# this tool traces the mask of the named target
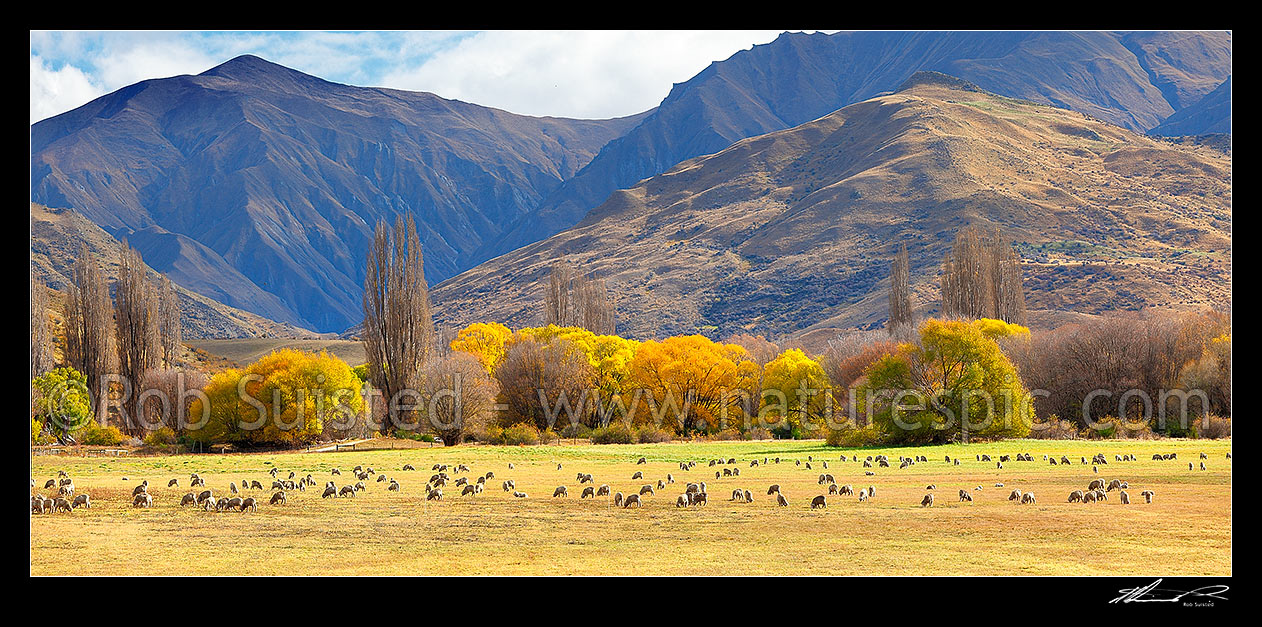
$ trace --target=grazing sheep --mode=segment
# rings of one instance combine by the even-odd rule
[[[744,502],[749,503],[753,503],[752,493],[748,490],[744,490]]]
[[[769,487],[767,491],[767,495],[771,495],[779,492],[780,488],[779,484],[774,484]]]
[[[484,476],[485,480],[490,480],[495,478],[495,475],[493,471],[488,471]]]
[[[188,505],[196,505],[198,501],[195,495],[191,491],[182,497],[180,504],[181,507]]]
[[[340,476],[341,474],[340,470],[338,468],[334,468],[331,470],[331,474]]]
[[[641,479],[644,477],[643,476],[642,472],[638,471],[632,475],[631,479],[634,480]]]
[[[397,481],[391,480],[388,487],[388,491],[401,491],[401,486]]]
[[[355,486],[347,485],[341,488],[338,492],[338,497],[354,497],[356,492]]]
[[[476,485],[465,485],[461,492],[461,496],[466,496],[472,494],[477,494]]]
[[[1036,499],[1032,492],[1027,492],[1022,495],[1021,504],[1036,504]]]
[[[973,500],[972,496],[968,491],[964,489],[959,489],[959,502],[972,502]]]
[[[377,482],[383,482],[388,478],[383,474],[379,475],[378,474]]]
[[[640,488],[638,494],[641,495],[647,494],[651,495],[655,495],[653,486],[646,484]]]
[[[838,495],[838,487],[835,483],[829,485],[828,492],[829,495]]]
[[[512,491],[515,487],[514,481],[510,480],[506,480],[502,482],[502,487],[503,491],[508,492]]]
[[[230,482],[230,486],[229,487],[230,493],[234,495],[240,493],[235,483]],[[279,482],[275,482],[273,487],[279,487]]]
[[[1097,501],[1104,501],[1108,500],[1107,493],[1103,490],[1096,490],[1095,493]]]
[[[1083,491],[1079,490],[1075,490],[1069,494],[1067,502],[1071,503],[1084,501],[1084,495]]]
[[[1119,479],[1115,479],[1108,483],[1107,491],[1111,491],[1115,489],[1118,489],[1122,487],[1122,483]]]
[[[930,493],[924,496],[920,505],[923,507],[932,506],[934,501],[934,494]]]
[[[255,480],[251,482],[250,489],[257,490],[264,490],[262,485],[259,481]]]
[[[685,508],[690,504],[689,497],[682,494],[677,497],[675,505],[678,508]]]
[[[59,511],[72,512],[73,506],[69,500],[62,498],[57,498],[53,499],[53,503],[50,512],[55,513]],[[152,500],[147,493],[143,497],[148,500],[148,504],[144,505],[144,507],[150,507]]]
[[[562,497],[568,497],[568,491],[566,486],[558,486],[554,491],[553,498]]]
[[[813,498],[810,505],[811,509],[823,508],[827,508],[826,497],[823,495],[819,495]]]
[[[326,487],[322,494],[322,498],[337,497],[337,490],[335,486],[329,485],[331,486]]]
[[[927,486],[926,485],[926,490],[935,490],[936,488],[936,484],[931,484]]]
[[[239,511],[243,509],[243,499],[239,497],[233,497],[229,499],[220,499],[217,505],[217,510],[220,511],[235,509]]]
[[[74,499],[72,503],[72,508],[82,506],[89,509],[91,508],[90,496],[87,494],[78,494]]]
[[[152,506],[152,497],[146,492],[134,494],[133,507],[139,507],[148,508]],[[57,499],[57,501],[61,501],[65,499]]]
[[[197,499],[197,503],[202,503],[214,497],[211,490],[204,490],[198,494]]]
[[[606,483],[598,488],[596,492],[596,496],[606,496],[610,494],[610,488]]]
[[[44,484],[44,489],[51,489],[55,487],[56,487],[56,482],[54,479],[50,479]]]
[[[744,500],[744,492],[740,489],[734,489],[730,500],[740,502]]]
[[[788,507],[789,503],[786,497],[781,493],[777,491],[776,493],[777,502],[777,506],[782,507]]]
[[[853,488],[849,483],[840,487],[838,491],[840,495],[854,495]]]
[[[527,493],[515,491],[512,495],[516,498],[527,498],[528,494]]]
[[[175,479],[171,479],[168,483],[168,487],[178,487],[178,478],[173,478]]]
[[[410,464],[405,464],[402,469],[404,471],[413,471],[416,469]]]
[[[595,498],[595,488],[591,486],[586,486],[580,496],[580,499],[591,498]]]
[[[623,508],[630,508],[633,504],[639,506],[641,509],[643,506],[639,495],[635,494],[630,494],[632,495],[627,496],[623,504]]]
[[[1088,490],[1094,491],[1105,487],[1105,482],[1101,479],[1096,479],[1089,483]]]
[[[646,458],[642,457],[637,460],[637,465],[645,464],[647,463]]]
[[[433,489],[427,491],[426,501],[435,500],[441,501],[443,498],[443,494],[441,489]]]
[[[135,496],[143,493],[147,493],[147,488],[148,484],[147,479],[133,489],[133,496]]]
[[[614,506],[618,507],[622,507],[624,501],[624,497],[621,492],[617,492],[614,496],[613,500]]]
[[[1082,497],[1082,503],[1092,503],[1097,501],[1097,493],[1094,491],[1089,491],[1084,493]]]
[[[1119,495],[1120,503],[1123,505],[1129,505],[1130,501],[1128,493],[1124,490],[1120,490]]]
[[[867,491],[869,498],[873,498],[875,495],[875,487],[870,485],[869,487],[868,485]]]
[[[257,503],[255,497],[246,497],[242,502],[239,509],[242,513],[248,509],[252,512],[256,511],[256,507]]]
[[[866,502],[868,498],[867,494],[866,489],[861,489],[858,494],[858,498],[859,502]]]
[[[1143,496],[1147,504],[1151,504],[1155,495],[1155,492],[1151,490],[1146,490],[1141,492],[1141,496]]]
[[[694,493],[691,498],[692,498],[692,504],[697,505],[706,505],[708,501],[707,493],[703,492]]]
[[[286,502],[286,493],[282,491],[274,493],[269,502],[272,505],[284,505]]]

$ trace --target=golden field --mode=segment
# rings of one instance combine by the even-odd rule
[[[1075,441],[1014,440],[996,443],[907,448],[833,449],[818,441],[698,442],[639,445],[463,446],[327,453],[274,453],[100,458],[33,456],[31,475],[42,495],[44,482],[65,469],[81,493],[91,494],[93,508],[30,517],[31,573],[37,575],[331,575],[352,574],[407,575],[558,574],[589,575],[710,574],[745,575],[1231,575],[1231,440]],[[196,471],[217,497],[228,492],[228,484],[250,478],[270,487],[272,467],[314,477],[320,486],[289,494],[288,505],[268,506],[271,490],[244,492],[260,501],[257,512],[209,512],[177,505]],[[441,502],[425,502],[424,485],[436,463],[469,465],[469,481],[492,471],[484,493],[465,497],[450,483]],[[579,471],[594,475],[595,485],[630,494],[671,474],[677,482],[645,498],[644,509],[615,509],[608,498],[580,499]],[[320,498],[324,482],[354,483],[349,469],[361,464],[399,480],[403,490],[391,493],[373,477],[355,498]],[[1069,504],[1066,495],[1097,478],[1128,480],[1132,505],[1121,505],[1114,490],[1103,504]],[[876,486],[876,498],[861,504],[856,497],[829,496],[827,509],[810,510],[810,499],[828,491],[816,482],[821,473],[831,473],[840,485]],[[710,503],[678,510],[674,501],[689,481],[706,481]],[[887,454],[892,464],[866,477],[861,463],[837,459]],[[132,509],[131,490],[147,478],[154,508]],[[1032,453],[1034,462],[980,463],[975,456]],[[1012,488],[1036,494],[1037,505],[1018,505],[1006,500]],[[1096,474],[1079,460],[1099,452],[1109,460]],[[755,494],[751,505],[727,500],[738,486]],[[791,506],[781,509],[766,489],[778,483]],[[518,500],[500,488],[509,478],[530,497]],[[936,484],[934,507],[919,507],[928,484]],[[900,470],[898,456],[926,456],[928,460]],[[1044,455],[1070,456],[1071,466],[1049,466]],[[740,468],[740,477],[714,478],[722,468]],[[709,459],[736,458],[737,464],[708,467]],[[1174,452],[1178,460],[1152,461],[1151,454]],[[750,467],[750,460],[777,457],[782,462]],[[961,487],[973,493],[974,503],[957,502]],[[1187,470],[1205,452],[1207,470]],[[550,497],[559,485],[568,486],[569,498]],[[1144,504],[1140,491],[1155,490],[1154,503]],[[1129,453],[1139,461],[1118,463],[1113,456]],[[699,463],[686,473],[677,464],[690,459]],[[945,455],[963,459],[958,467],[944,462]]]

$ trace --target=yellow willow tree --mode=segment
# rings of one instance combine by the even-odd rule
[[[503,324],[493,322],[491,323],[473,323],[457,332],[456,337],[450,343],[451,350],[464,352],[475,356],[487,374],[493,374],[497,366],[502,362],[507,351],[507,345],[513,334],[511,330]]]
[[[820,433],[829,412],[833,410],[829,378],[821,364],[808,356],[801,349],[789,349],[764,366],[762,405],[759,415],[761,421],[770,429],[795,439],[814,436]]]
[[[596,416],[602,424],[607,424],[611,413],[618,413],[619,402],[625,408],[624,394],[627,390],[629,378],[629,365],[640,343],[636,341],[613,335],[599,335],[583,327],[559,327],[554,324],[543,327],[529,327],[520,329],[510,342],[528,338],[537,342],[546,343],[557,341],[566,341],[585,356],[591,368],[596,393],[588,396]]]
[[[758,380],[761,370],[744,348],[733,344],[720,344],[700,335],[672,337],[662,341],[648,341],[639,346],[630,364],[629,374],[630,384],[634,389],[632,403],[635,408],[635,421],[673,428],[684,434],[694,431],[713,432],[734,427],[745,422],[749,405],[742,403]]]

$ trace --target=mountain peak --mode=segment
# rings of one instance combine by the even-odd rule
[[[233,58],[200,74],[200,76],[214,76],[239,80],[256,80],[262,78],[284,78],[326,82],[321,79],[273,62],[251,54],[245,54]]]
[[[943,87],[955,90],[988,93],[974,83],[941,72],[924,70],[915,72],[897,88],[896,92],[908,91],[916,87],[927,86]]]

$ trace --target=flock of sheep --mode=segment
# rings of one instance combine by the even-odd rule
[[[188,478],[190,490],[180,498],[180,507],[195,507],[210,511],[255,512],[259,503],[256,497],[243,494],[245,490],[260,492],[265,488],[259,480],[249,479],[228,483],[228,494],[216,496],[196,472]],[[613,492],[607,483],[597,487],[592,474],[579,471],[575,478],[581,488],[580,499],[611,497],[612,506],[627,509],[644,506],[643,498],[654,496],[677,481],[670,472],[655,482],[646,479],[642,471],[633,472],[631,480],[647,481],[634,493]],[[490,470],[470,481],[471,470],[468,465],[435,463],[430,469],[434,471],[424,486],[426,501],[442,501],[446,487],[459,488],[462,497],[479,495],[496,475]],[[44,490],[56,489],[55,495],[32,494],[31,505],[33,514],[70,512],[79,507],[92,508],[89,494],[76,493],[74,483],[65,471],[60,471],[57,478],[46,481]],[[385,484],[386,491],[401,492],[400,481],[361,464],[350,471],[355,481],[337,485],[343,473],[333,467],[330,480],[325,483],[320,498],[352,498],[372,483]],[[1117,491],[1120,504],[1130,504],[1128,481],[1095,479],[1084,489],[1070,492],[1068,503],[1096,503],[1107,500],[1109,492]],[[319,486],[312,474],[301,476],[291,470],[283,480],[281,471],[272,467],[269,505],[286,505],[288,494]],[[827,508],[829,496],[849,496],[866,503],[877,496],[873,484],[855,491],[852,485],[839,485],[831,473],[819,472],[817,484],[826,487],[826,494],[816,495],[810,502],[811,509]],[[706,481],[687,481],[683,493],[676,496],[675,506],[680,509],[708,504]],[[850,456],[842,454],[838,461],[861,465],[866,476],[874,476],[873,468],[889,468],[893,464],[887,455]],[[741,477],[736,458],[708,460],[717,480]],[[147,479],[132,489],[131,503],[136,509],[154,506]],[[1012,455],[976,455],[977,462],[995,462],[998,468],[1011,461],[1034,462],[1034,457],[1027,453]],[[812,471],[828,471],[829,462],[808,456],[807,460],[793,460],[795,465]],[[747,488],[732,488],[730,503],[754,503],[754,493]],[[1036,504],[1035,494],[1013,489],[1007,499],[1020,504]],[[789,507],[789,500],[775,483],[765,491],[779,507]],[[1089,460],[1082,456],[1081,465],[1090,464],[1095,474],[1109,462],[1102,452]],[[514,480],[508,478],[501,483],[502,490],[524,500],[529,494],[519,491]],[[925,456],[898,457],[899,469],[929,461]],[[748,462],[749,469],[789,461],[770,457]],[[919,506],[932,507],[936,484],[929,484]],[[982,491],[980,484],[971,490],[959,489],[959,502],[973,502],[973,493]],[[1068,457],[1042,456],[1052,465],[1071,465]],[[552,498],[568,498],[568,486],[559,484],[552,493]],[[681,473],[694,471],[697,461],[678,462]],[[1177,460],[1177,454],[1154,454],[1152,460]],[[1152,503],[1155,493],[1151,489],[1140,492],[1146,503]],[[1137,458],[1129,455],[1114,455],[1114,462],[1131,462]],[[167,488],[179,487],[180,478],[169,479]],[[945,457],[946,464],[958,466],[961,460]],[[409,463],[400,470],[409,472],[417,470]],[[640,457],[635,464],[647,464],[646,458]],[[563,464],[555,462],[557,471],[563,471]],[[31,489],[36,490],[36,480],[31,478]],[[1209,458],[1201,452],[1201,461]]]

